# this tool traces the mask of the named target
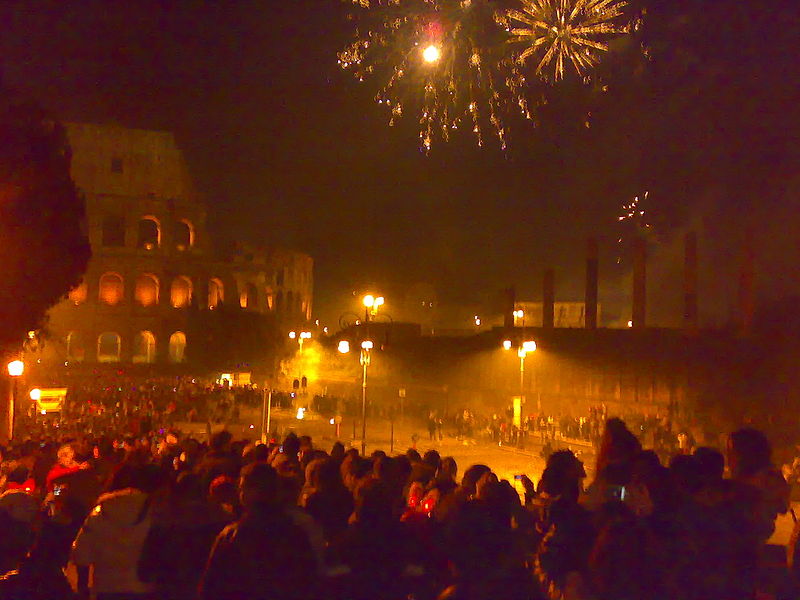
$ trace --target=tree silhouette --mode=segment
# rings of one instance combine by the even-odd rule
[[[79,282],[88,262],[91,251],[83,225],[85,204],[70,176],[71,155],[64,128],[34,103],[22,99],[0,84],[0,235],[4,255],[0,265],[0,351],[13,351],[22,343],[28,331],[38,329],[42,324],[46,311]]]

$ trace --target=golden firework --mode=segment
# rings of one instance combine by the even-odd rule
[[[420,146],[427,152],[436,138],[448,140],[452,131],[464,128],[473,132],[479,146],[484,144],[484,130],[493,131],[502,149],[506,147],[506,118],[510,108],[531,119],[525,92],[525,79],[505,43],[509,35],[497,14],[505,13],[506,0],[353,0],[355,10],[352,17],[357,26],[355,40],[339,53],[339,65],[361,81],[369,79],[380,82],[375,101],[387,107],[390,125],[403,116],[414,117],[419,123]]]
[[[622,23],[627,2],[623,0],[523,0],[522,10],[509,10],[507,14],[510,43],[524,45],[516,60],[523,63],[533,56],[539,61],[535,73],[543,79],[557,81],[563,79],[570,64],[578,76],[587,77],[590,71],[599,61],[600,54],[608,50],[608,39],[628,32],[628,26]]]

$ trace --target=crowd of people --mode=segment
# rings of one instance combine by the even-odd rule
[[[206,444],[172,431],[160,438],[79,435],[69,440],[33,439],[7,447],[2,454],[0,509],[0,598],[34,600],[95,597],[99,600],[259,599],[440,600],[538,599],[615,600],[797,598],[798,590],[787,561],[771,554],[767,544],[777,515],[788,510],[789,486],[772,464],[770,444],[761,432],[745,428],[730,435],[726,460],[718,450],[700,447],[692,454],[678,454],[666,465],[642,445],[620,419],[608,419],[600,442],[593,482],[584,487],[585,467],[569,449],[552,453],[538,482],[522,474],[516,476],[524,495],[481,463],[460,472],[455,460],[433,450],[390,456],[379,450],[366,457],[338,442],[328,451],[316,447],[311,438],[292,435],[268,445],[233,440],[227,431],[216,432]]]

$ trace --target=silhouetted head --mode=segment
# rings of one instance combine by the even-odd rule
[[[617,418],[609,418],[606,423],[598,452],[595,472],[599,475],[603,474],[609,465],[617,463],[630,463],[641,450],[641,445],[637,438],[633,435],[622,420]]]
[[[731,474],[734,478],[749,477],[770,466],[772,451],[769,442],[763,433],[753,428],[743,428],[731,433],[728,443],[728,458]]]
[[[442,459],[439,470],[436,476],[440,477],[455,480],[457,475],[458,470],[456,460],[452,457],[449,456]]]
[[[439,453],[435,450],[431,449],[431,450],[426,451],[424,456],[422,460],[426,464],[430,466],[435,472],[439,469],[441,462],[441,458]]]
[[[482,464],[477,464],[469,467],[465,472],[461,482],[461,487],[470,494],[475,494],[477,482],[487,473],[491,473],[491,469],[487,466]]]
[[[330,455],[333,459],[339,462],[344,458],[345,450],[344,446],[339,440],[333,444]]]
[[[226,452],[230,447],[232,438],[232,434],[226,430],[222,430],[212,435],[210,441],[210,447],[212,451],[219,452]]]
[[[697,464],[699,472],[704,484],[707,484],[719,481],[723,478],[725,462],[723,454],[714,448],[706,447],[700,447],[695,450],[694,454]]]
[[[406,455],[410,462],[413,463],[421,462],[421,457],[419,453],[416,449],[411,448],[406,451]]]
[[[279,502],[279,484],[277,472],[269,465],[261,463],[254,463],[243,468],[240,480],[240,499],[243,506],[249,510],[260,507],[273,506]]]

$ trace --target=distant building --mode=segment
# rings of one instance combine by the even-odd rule
[[[561,328],[583,328],[585,324],[585,302],[554,302],[554,327]],[[542,327],[543,323],[543,304],[539,302],[515,302],[515,310],[522,310],[522,317],[514,316],[514,326]],[[597,310],[597,321],[601,323],[601,307],[598,303]]]
[[[49,312],[48,339],[42,355],[42,362],[79,363],[106,363],[179,364],[185,361],[187,344],[186,327],[188,309],[212,310],[223,303],[262,313],[272,312],[284,330],[311,319],[314,263],[308,255],[290,251],[244,250],[226,261],[214,253],[206,228],[206,213],[195,192],[182,155],[171,133],[86,124],[67,124],[67,131],[72,153],[72,175],[86,199],[88,232],[93,255],[82,283]]]

